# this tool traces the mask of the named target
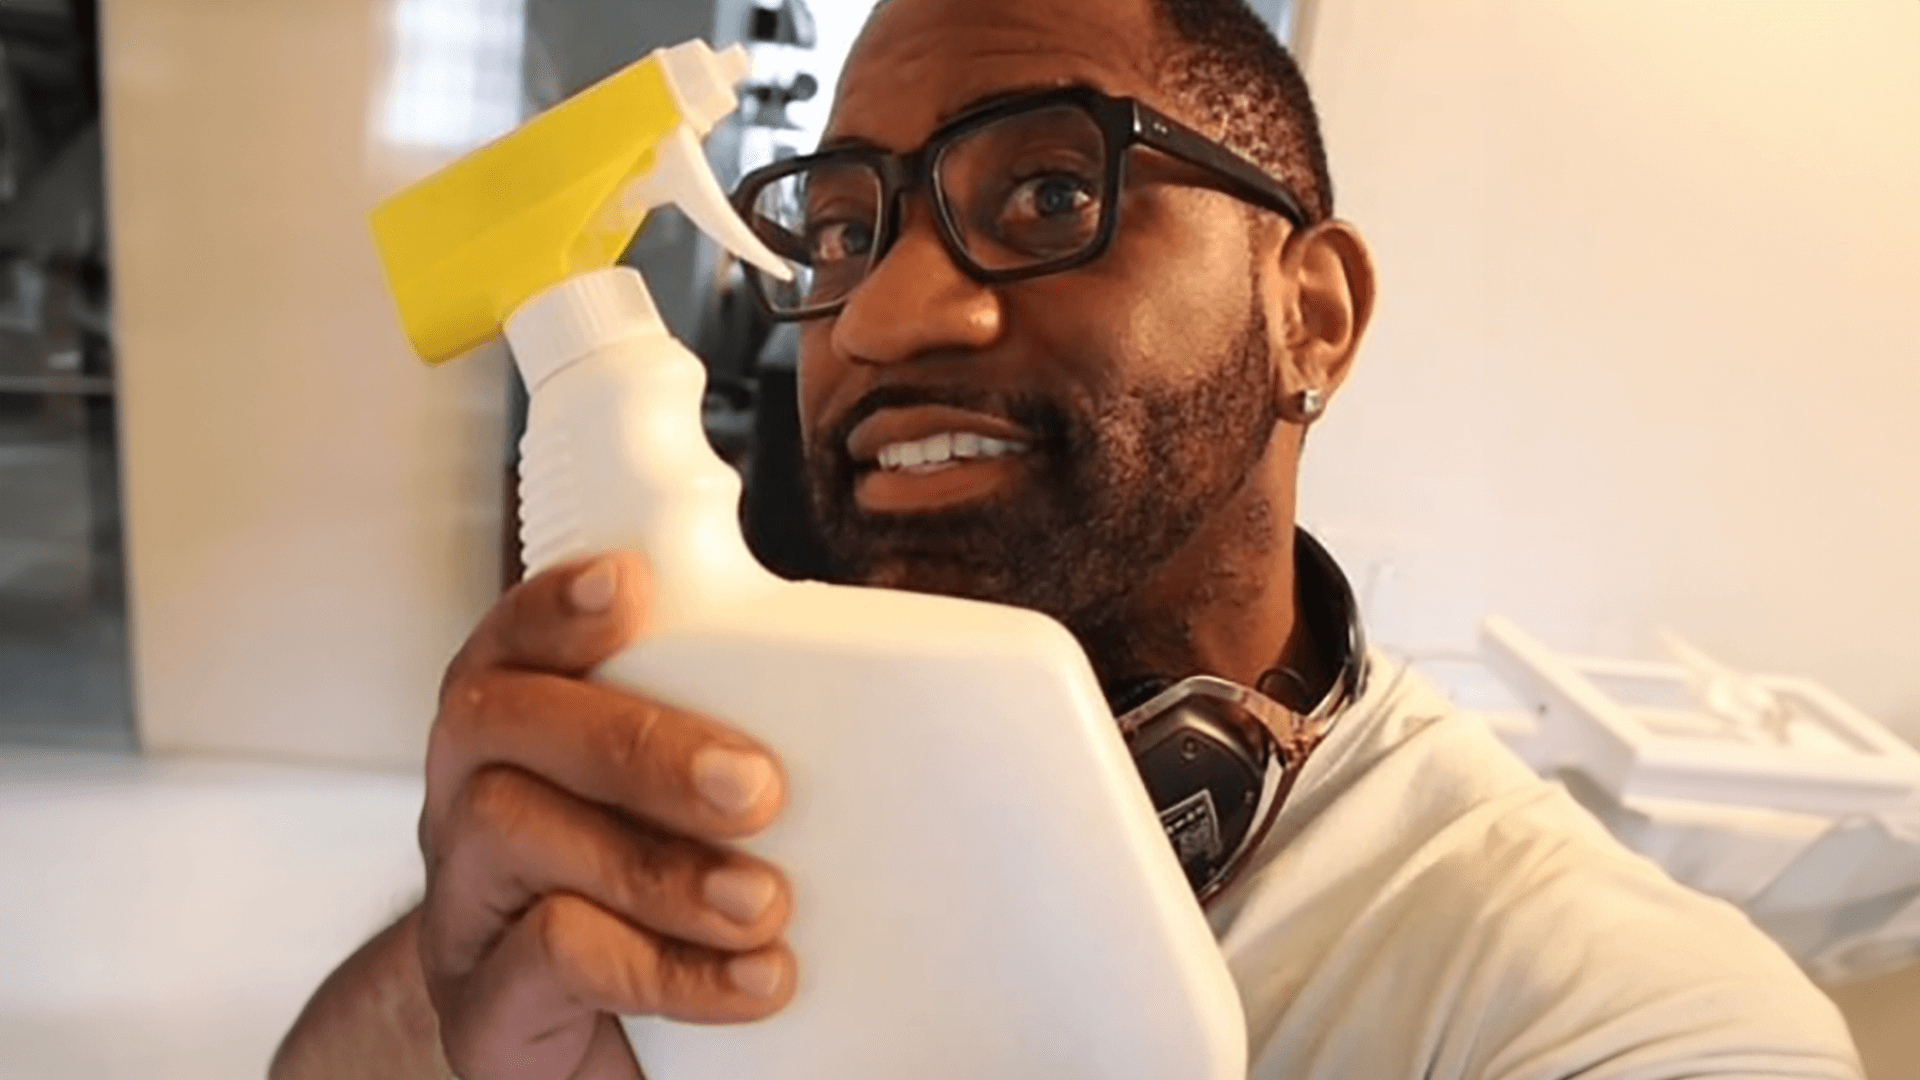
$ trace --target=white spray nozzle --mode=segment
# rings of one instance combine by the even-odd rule
[[[792,270],[760,241],[738,216],[713,175],[699,141],[717,121],[733,111],[739,104],[732,88],[749,73],[752,63],[744,48],[737,43],[715,54],[704,41],[695,40],[658,51],[659,58],[681,113],[683,123],[657,147],[654,168],[625,192],[627,210],[644,210],[667,204],[677,205],[695,225],[735,255],[783,281],[792,279]]]
[[[625,195],[627,208],[635,210],[670,204],[678,206],[696,226],[738,257],[757,266],[782,281],[791,280],[792,272],[781,258],[767,248],[736,213],[712,173],[692,127],[684,123],[657,146],[655,168],[630,186]]]

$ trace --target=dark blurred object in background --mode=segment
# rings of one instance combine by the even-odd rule
[[[0,743],[129,750],[133,745],[130,683],[102,129],[97,4],[92,0],[0,0],[0,688]]]

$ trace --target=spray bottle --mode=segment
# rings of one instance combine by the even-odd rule
[[[742,846],[786,870],[795,896],[788,938],[800,966],[795,999],[775,1017],[748,1025],[697,1026],[639,1017],[624,1020],[630,1042],[651,1080],[962,1078],[994,1077],[1237,1080],[1245,1071],[1245,1022],[1230,972],[1158,822],[1084,653],[1057,621],[1012,607],[901,592],[778,579],[755,562],[737,524],[738,476],[709,450],[700,422],[704,367],[666,331],[637,272],[613,264],[650,208],[671,203],[740,258],[786,273],[727,204],[697,140],[736,104],[732,88],[749,66],[738,45],[717,54],[696,41],[652,53],[380,206],[373,227],[408,337],[428,363],[445,361],[504,332],[531,396],[521,467],[522,535],[529,572],[604,549],[637,549],[651,564],[655,590],[650,631],[594,677],[733,724],[775,750],[788,774],[788,803],[778,822]]]

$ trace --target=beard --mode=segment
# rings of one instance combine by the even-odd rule
[[[847,578],[863,584],[1003,603],[1036,610],[1062,621],[1092,652],[1124,651],[1133,600],[1214,513],[1230,501],[1263,461],[1280,419],[1280,393],[1263,312],[1256,301],[1238,335],[1197,378],[1141,383],[1095,399],[1074,400],[1037,393],[999,393],[957,385],[881,387],[861,399],[838,423],[809,441],[805,462],[812,507],[823,541]],[[1035,435],[1011,484],[985,499],[949,510],[909,514],[870,513],[857,506],[853,488],[860,471],[845,448],[853,426],[882,408],[931,404],[948,405],[1007,418]]]

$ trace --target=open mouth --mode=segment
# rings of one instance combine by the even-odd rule
[[[882,446],[876,454],[875,467],[886,472],[903,471],[921,474],[960,466],[968,462],[996,459],[1026,453],[1029,447],[1027,443],[1000,439],[965,431],[939,433],[922,439],[891,443]]]
[[[847,442],[848,450],[856,464],[855,499],[866,511],[900,513],[940,509],[992,495],[1014,481],[1036,442],[1032,436],[1007,420],[945,406],[919,406],[880,410],[856,427]]]

